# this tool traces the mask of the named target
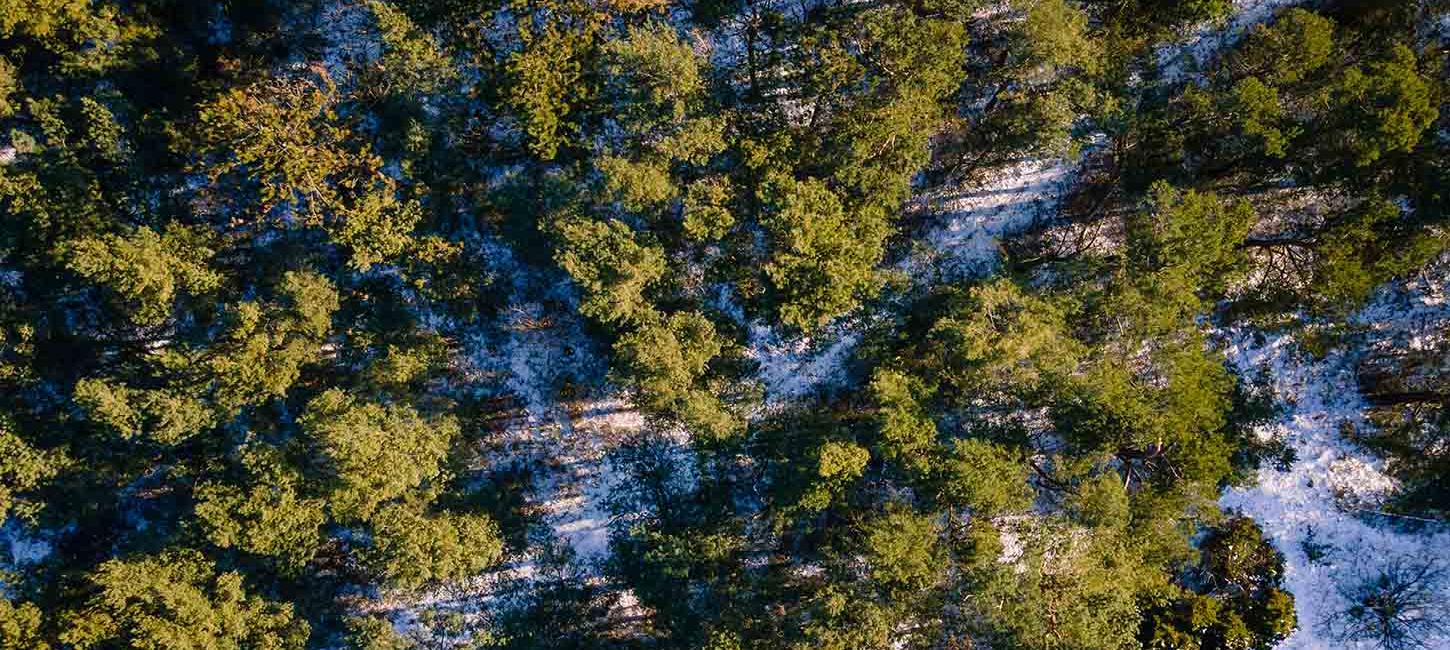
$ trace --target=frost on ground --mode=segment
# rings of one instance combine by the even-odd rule
[[[0,557],[0,574],[42,561],[52,553],[52,544],[39,533],[16,518],[11,517],[0,528]]]
[[[1221,505],[1253,517],[1286,558],[1285,587],[1295,595],[1300,627],[1281,647],[1292,649],[1356,647],[1334,638],[1324,626],[1326,619],[1351,607],[1345,593],[1397,562],[1433,560],[1450,564],[1450,531],[1443,527],[1414,528],[1377,510],[1396,487],[1378,459],[1351,445],[1341,435],[1341,424],[1361,425],[1366,404],[1359,393],[1354,369],[1364,347],[1407,345],[1425,335],[1424,328],[1442,327],[1450,312],[1445,295],[1450,286],[1442,277],[1437,285],[1417,282],[1404,292],[1388,292],[1355,319],[1370,340],[1368,346],[1355,346],[1314,359],[1301,350],[1290,334],[1257,335],[1251,329],[1228,332],[1228,359],[1247,377],[1266,370],[1286,408],[1279,420],[1263,428],[1258,434],[1287,443],[1296,458],[1287,468],[1261,467],[1256,485],[1230,489],[1222,496]],[[1450,638],[1438,638],[1429,647],[1450,647]],[[1444,600],[1450,603],[1450,585],[1440,584]]]
[[[476,329],[467,341],[463,375],[478,396],[502,398],[515,406],[493,440],[491,452],[495,469],[509,467],[526,470],[533,479],[531,501],[558,539],[570,544],[578,561],[590,564],[607,554],[609,516],[605,504],[610,486],[618,481],[610,476],[605,459],[612,448],[643,431],[644,418],[605,381],[607,362],[583,328],[569,284],[543,276],[516,263],[505,247],[494,247],[489,258],[500,265],[498,276],[513,278],[509,307],[492,325]]]
[[[555,273],[532,268],[517,259],[508,245],[489,239],[469,242],[483,252],[483,276],[508,295],[507,306],[493,319],[468,324],[419,309],[419,323],[458,342],[459,348],[447,385],[458,398],[481,401],[497,417],[485,424],[481,474],[523,477],[522,511],[532,519],[523,547],[509,565],[468,579],[435,584],[422,593],[379,594],[358,604],[357,611],[386,615],[404,637],[435,647],[452,647],[491,632],[499,617],[524,607],[543,584],[563,582],[604,587],[601,565],[608,558],[610,533],[626,504],[616,497],[629,479],[613,458],[647,434],[646,421],[624,394],[607,380],[608,360],[584,329],[574,287]],[[438,630],[463,625],[470,634],[449,636]],[[630,594],[611,594],[618,603],[628,602]],[[442,622],[439,616],[455,618],[455,623]]]

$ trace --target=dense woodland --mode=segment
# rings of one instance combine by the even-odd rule
[[[1386,469],[1396,489],[1367,516],[1412,534],[1438,535],[1450,514],[1450,324],[1414,346],[1367,348],[1359,310],[1412,281],[1444,284],[1450,238],[1450,118],[1445,115],[1450,6],[1442,0],[1336,0],[1273,4],[1252,22],[1230,0],[214,0],[0,0],[0,512],[11,557],[0,574],[0,647],[9,650],[400,648],[988,649],[1270,649],[1298,630],[1319,630],[1349,647],[1444,647],[1446,564],[1422,556],[1346,586],[1350,607],[1318,621],[1299,618],[1280,549],[1253,518],[1218,505],[1224,489],[1251,484],[1261,468],[1300,462],[1282,442],[1256,433],[1286,407],[1265,377],[1226,362],[1224,331],[1292,334],[1309,357],[1360,349],[1354,380],[1366,407],[1343,436]],[[1077,170],[1064,200],[1000,242],[994,263],[965,270],[914,264],[939,213],[920,197],[970,189],[1022,160],[1072,160]],[[518,440],[544,428],[579,439],[595,430],[541,422],[540,399],[579,413],[604,400],[643,424],[609,442],[608,551],[589,562],[548,526],[547,495],[566,486]],[[761,333],[810,346],[847,328],[856,336],[837,384],[783,401],[767,394],[751,344]],[[499,341],[552,339],[557,356],[520,355],[552,371],[531,385]],[[1218,49],[1184,52],[1195,32],[1227,33]]]

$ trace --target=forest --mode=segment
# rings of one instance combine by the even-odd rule
[[[0,650],[600,649],[605,650],[1216,650],[1450,647],[1450,0],[0,0]]]

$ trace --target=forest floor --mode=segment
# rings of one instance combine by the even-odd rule
[[[563,576],[599,583],[612,525],[629,515],[615,508],[622,479],[614,452],[650,428],[621,391],[608,382],[605,354],[591,341],[574,307],[577,300],[556,276],[533,271],[504,255],[495,274],[512,282],[510,309],[501,320],[476,329],[468,338],[469,376],[479,394],[513,402],[515,416],[503,423],[490,443],[492,456],[527,478],[521,496],[543,524],[530,534],[525,560],[469,582],[440,587],[420,600],[386,606],[401,630],[414,629],[422,609],[445,609],[481,619],[502,600],[523,602],[538,585]],[[1286,585],[1296,598],[1301,628],[1281,646],[1296,649],[1343,647],[1323,634],[1323,617],[1344,607],[1344,594],[1367,575],[1399,557],[1437,557],[1450,565],[1450,531],[1413,525],[1377,513],[1377,507],[1395,487],[1378,460],[1343,438],[1343,423],[1361,423],[1364,404],[1353,377],[1357,358],[1374,345],[1412,345],[1424,326],[1450,314],[1449,286],[1443,280],[1387,289],[1355,319],[1368,332],[1364,343],[1314,357],[1305,353],[1293,334],[1230,328],[1219,333],[1228,361],[1247,377],[1265,368],[1283,408],[1258,434],[1283,442],[1294,454],[1288,465],[1260,467],[1254,484],[1231,488],[1221,497],[1220,506],[1252,516],[1286,558]],[[896,267],[918,287],[980,275],[995,268],[1001,242],[1051,215],[1075,185],[1081,164],[1063,160],[1024,160],[996,169],[967,185],[917,197],[928,219]],[[750,322],[746,355],[755,361],[767,411],[812,397],[825,388],[850,383],[848,365],[871,319],[859,312],[846,316],[814,337],[790,336]],[[1180,45],[1158,51],[1163,76],[1180,79],[1287,0],[1237,0],[1234,18],[1191,35]],[[36,541],[11,538],[8,548],[16,563],[34,555]],[[610,596],[616,617],[631,618],[632,597],[626,592]],[[684,454],[683,439],[671,441]]]
[[[1411,348],[1424,344],[1426,337],[1440,335],[1450,312],[1450,278],[1431,279],[1418,279],[1402,287],[1383,288],[1380,297],[1352,320],[1364,330],[1358,341],[1318,357],[1307,353],[1293,334],[1236,329],[1225,332],[1227,358],[1245,378],[1264,372],[1282,405],[1280,416],[1257,431],[1261,437],[1286,444],[1292,455],[1286,467],[1267,463],[1258,470],[1254,484],[1228,489],[1219,502],[1224,508],[1252,516],[1285,557],[1287,589],[1295,595],[1300,628],[1280,646],[1295,649],[1345,647],[1325,630],[1326,618],[1351,606],[1345,596],[1395,562],[1435,560],[1450,567],[1450,527],[1382,513],[1381,508],[1397,485],[1384,471],[1383,462],[1345,438],[1345,433],[1364,426],[1365,401],[1359,391],[1354,371],[1364,354],[1381,347]],[[1431,647],[1450,647],[1450,637],[1427,639]]]

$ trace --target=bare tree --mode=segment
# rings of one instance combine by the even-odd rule
[[[1450,635],[1446,619],[1450,614],[1444,582],[1446,571],[1442,564],[1433,559],[1399,557],[1392,560],[1383,568],[1351,585],[1340,587],[1340,593],[1350,604],[1349,608],[1331,615],[1323,622],[1327,632],[1340,642],[1363,641],[1375,643],[1386,650],[1410,650],[1436,647]]]

